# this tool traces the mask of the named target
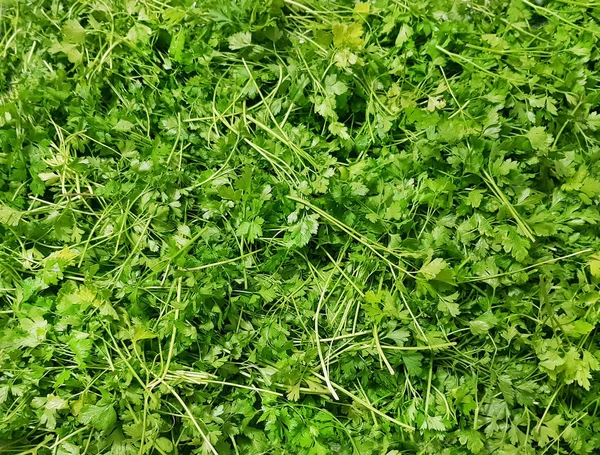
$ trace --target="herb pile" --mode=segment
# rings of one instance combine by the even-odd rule
[[[100,0],[96,1],[2,0],[0,12],[0,452],[26,454],[311,454],[591,454],[600,452],[600,109],[600,4],[595,0],[508,1],[380,0],[370,3],[318,0]]]

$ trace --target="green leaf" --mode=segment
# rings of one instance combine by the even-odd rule
[[[467,447],[472,453],[477,454],[481,453],[485,447],[483,439],[481,435],[477,430],[473,429],[469,429],[467,430],[461,430],[458,432],[459,440],[462,445],[466,445]]]
[[[85,40],[86,35],[86,31],[77,20],[72,19],[65,21],[62,30],[63,36],[66,42],[77,44],[83,44]]]
[[[363,46],[363,42],[362,38],[363,32],[362,24],[354,22],[347,24],[333,24],[333,42],[335,47],[359,48]]]
[[[484,313],[476,319],[469,322],[469,326],[471,331],[474,335],[483,335],[487,334],[490,330],[498,324],[498,319],[494,316],[492,312],[489,311]]]
[[[22,215],[20,211],[8,206],[4,205],[0,205],[0,223],[10,226],[16,226],[18,225]]]
[[[133,43],[142,45],[148,43],[150,39],[152,32],[151,28],[141,23],[135,23],[129,30],[124,38]]]
[[[108,431],[116,424],[117,416],[115,409],[111,404],[104,404],[100,405],[89,405],[84,407],[79,418],[83,424],[89,424],[98,430]]]
[[[361,14],[368,15],[370,12],[371,3],[356,3],[354,6],[354,13],[357,14]]]
[[[127,132],[134,128],[134,124],[124,119],[120,119],[115,125],[113,128],[117,131],[122,132]]]
[[[308,244],[313,235],[317,234],[319,226],[317,219],[318,219],[318,215],[312,214],[304,217],[298,222],[293,225],[286,236],[286,245],[291,246],[303,247]]]
[[[448,265],[444,259],[436,258],[423,265],[419,271],[420,274],[424,276],[424,278],[428,280],[432,280],[436,278],[436,277],[440,272],[448,267]]]
[[[401,357],[404,365],[409,375],[418,377],[422,375],[423,370],[421,365],[423,358],[422,354],[415,352],[411,352],[407,353],[402,353]]]
[[[467,203],[471,206],[475,208],[479,207],[483,199],[483,196],[484,192],[480,190],[473,190],[468,193],[467,199]]]
[[[348,133],[348,129],[346,126],[339,122],[331,122],[328,128],[331,133],[342,138],[343,139],[348,139],[351,137]]]
[[[451,316],[454,317],[458,316],[461,312],[459,304],[456,301],[460,295],[457,292],[447,296],[439,296],[438,310]]]
[[[174,447],[174,446],[171,440],[164,437],[159,437],[161,438],[156,439],[155,443],[157,447],[158,448],[164,452],[168,453],[173,451]]]
[[[336,95],[341,95],[347,92],[347,85],[342,82],[337,80],[337,76],[334,74],[328,75],[325,79],[325,86],[328,93],[332,93]]]
[[[446,431],[446,428],[442,420],[442,416],[427,416],[421,427],[421,428],[436,431]]]
[[[376,294],[371,290],[368,290],[365,294],[365,300],[367,303],[375,305],[375,304],[379,304],[382,300],[382,295],[380,292]]]
[[[47,50],[52,54],[62,53],[66,55],[69,61],[70,62],[76,64],[81,62],[83,55],[80,51],[77,44],[66,42],[56,42]]]
[[[177,34],[172,37],[171,42],[169,48],[169,54],[173,59],[173,60],[177,62],[181,62],[182,60],[183,51],[185,47],[186,39],[186,33],[185,29],[181,29]]]
[[[586,121],[586,123],[587,127],[593,131],[595,131],[600,130],[600,114],[597,112],[591,112],[588,117]]]
[[[235,50],[244,48],[250,46],[252,41],[252,34],[249,32],[240,32],[233,35],[228,38],[229,44],[230,49]]]
[[[544,127],[534,127],[527,133],[527,137],[533,149],[544,153],[548,151],[549,147],[552,143],[553,137],[547,133]]]
[[[413,29],[407,24],[402,24],[399,31],[395,41],[395,45],[399,47],[409,40],[413,33]]]
[[[538,443],[543,447],[547,445],[550,440],[554,440],[557,438],[560,431],[560,426],[564,425],[564,420],[559,414],[554,416],[547,416],[544,421],[544,425],[541,426],[537,438]]]
[[[20,320],[21,328],[26,334],[20,341],[20,345],[24,347],[35,347],[42,343],[46,338],[47,333],[50,327],[48,322],[41,317],[37,316],[32,319],[28,318],[23,318]]]
[[[236,233],[241,236],[245,236],[249,242],[254,242],[258,237],[262,236],[262,226],[264,221],[261,217],[257,217],[252,220],[243,221],[237,229]]]

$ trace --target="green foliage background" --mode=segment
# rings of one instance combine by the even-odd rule
[[[595,0],[507,1],[377,0],[373,3],[315,0],[0,1],[0,452],[27,454],[201,454],[591,454],[600,452],[599,309],[600,253],[600,90],[600,4]]]

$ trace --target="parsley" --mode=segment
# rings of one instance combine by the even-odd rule
[[[600,66],[598,9],[593,0],[495,1],[204,0],[139,1],[3,0],[0,7],[0,452],[49,454],[380,454],[599,454],[600,341],[597,332],[600,319]]]

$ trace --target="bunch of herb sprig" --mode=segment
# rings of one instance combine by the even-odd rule
[[[41,455],[256,454],[358,455],[443,454],[600,454],[600,208],[600,3],[596,0],[376,0],[370,3],[322,0],[0,0],[0,453]]]

